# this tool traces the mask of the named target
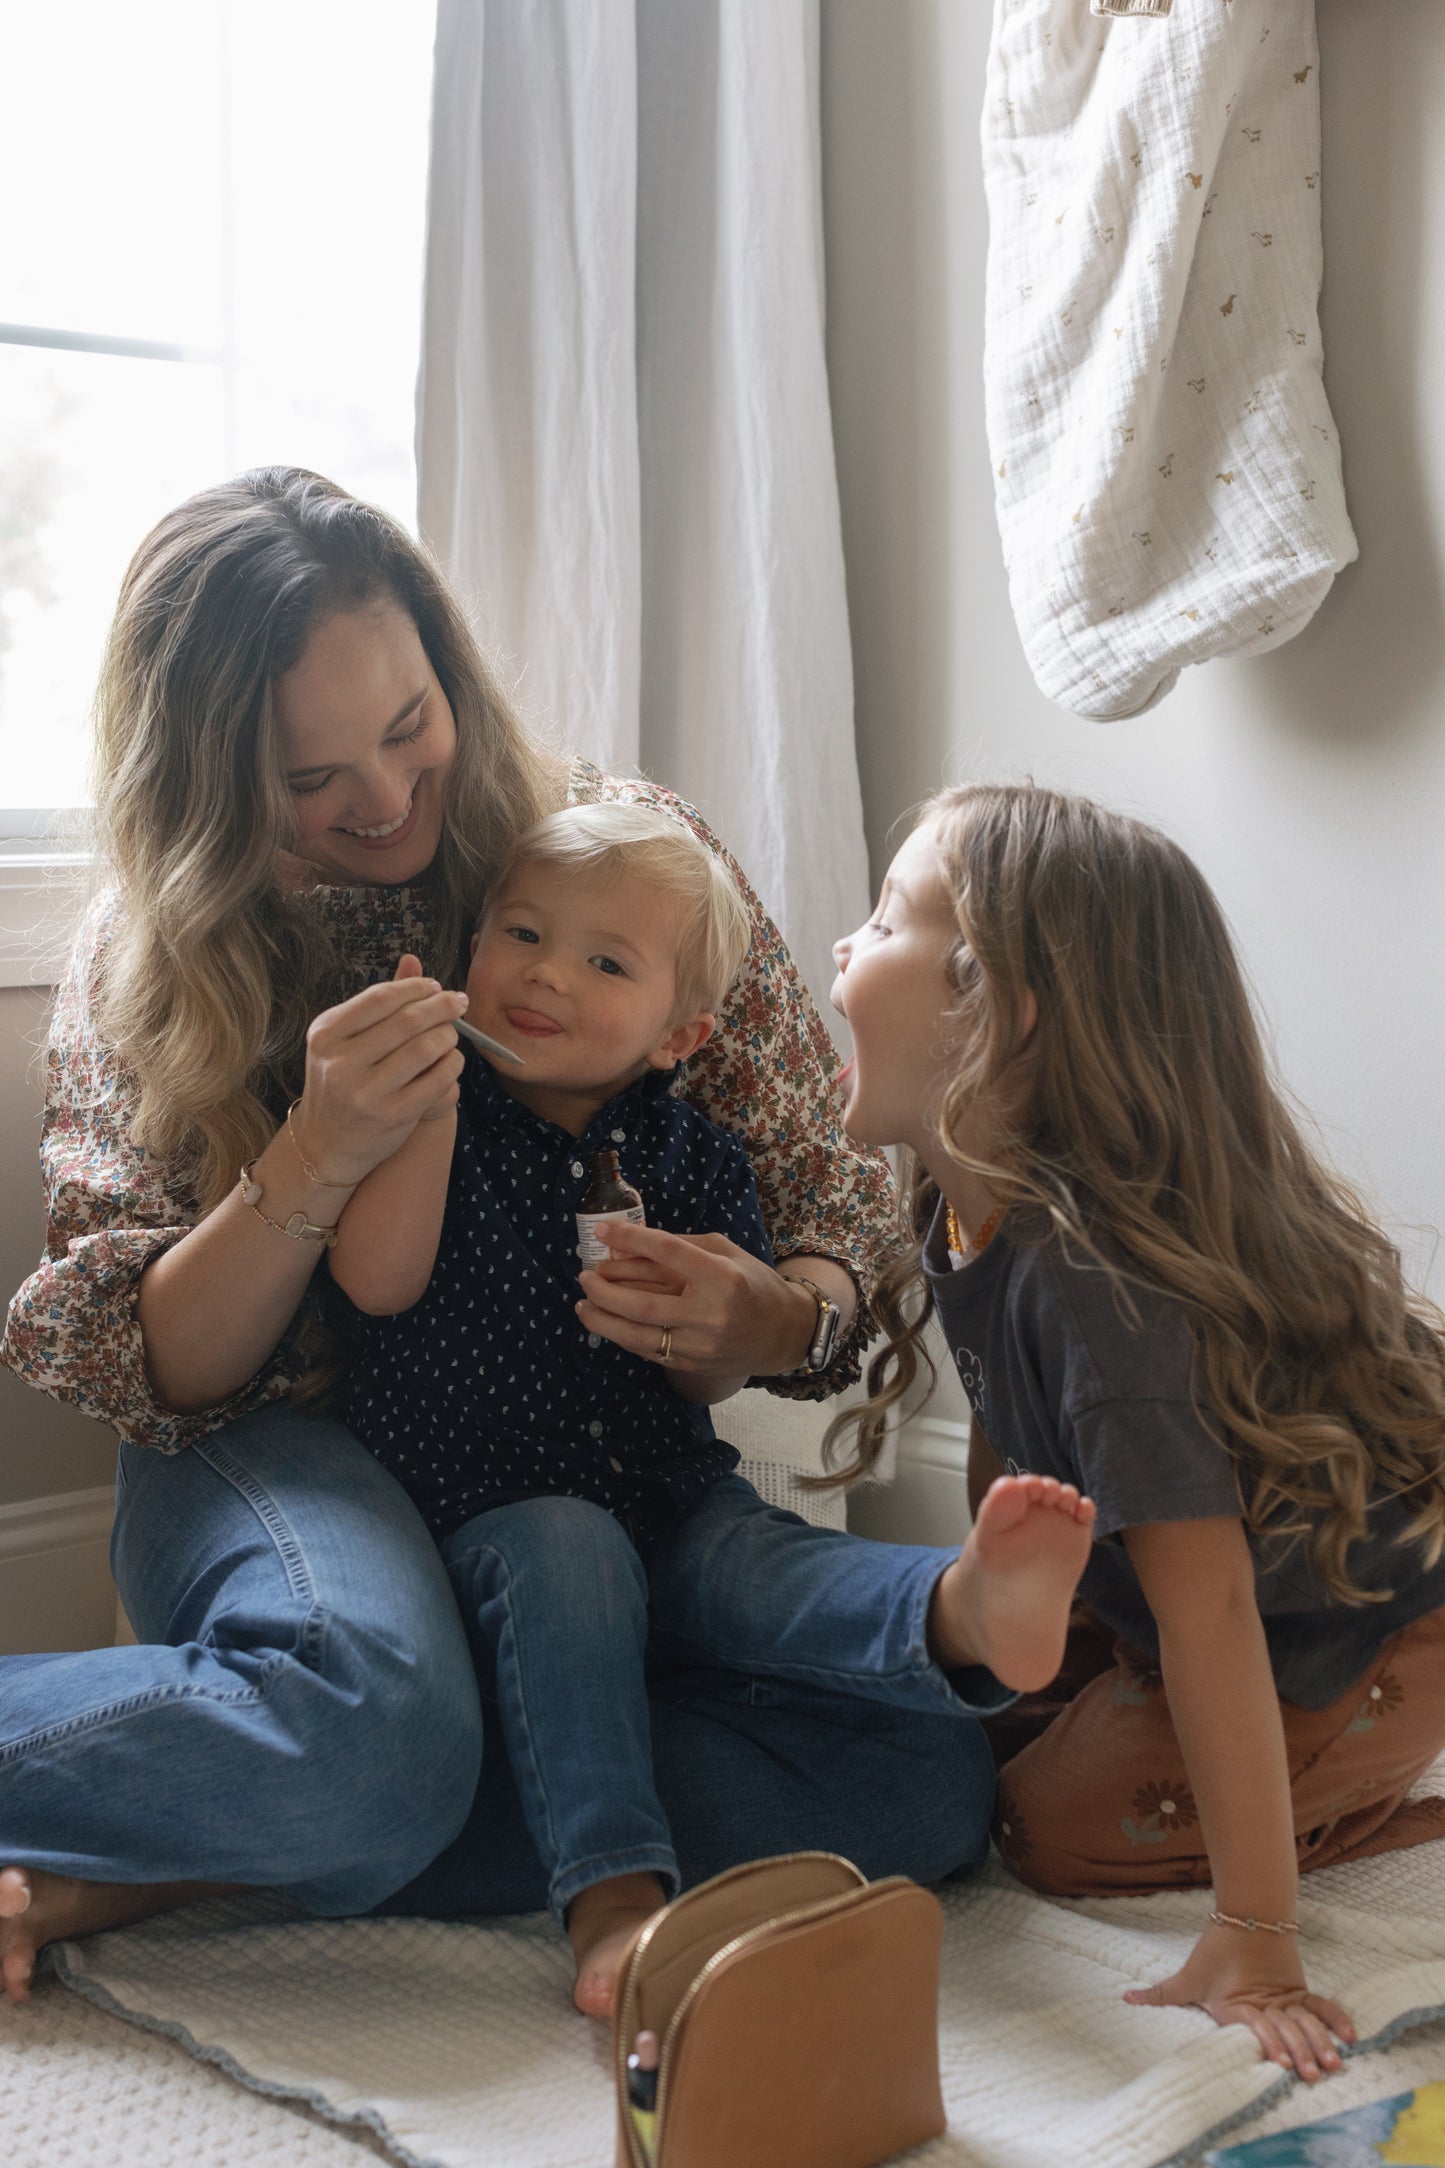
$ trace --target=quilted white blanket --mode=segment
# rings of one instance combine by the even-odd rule
[[[1441,2027],[1432,2027],[1421,2055],[1386,2045],[1445,2013],[1445,1843],[1309,1877],[1300,1906],[1312,1982],[1352,2005],[1363,2044],[1343,2073],[1313,2095],[1257,2058],[1252,2039],[1189,2010],[1127,2010],[1122,1989],[1157,1978],[1178,1964],[1209,1904],[1202,1892],[1068,1905],[1030,1896],[993,1864],[978,1879],[947,1892],[940,2038],[949,2133],[909,2158],[921,2168],[1183,2168],[1220,2136],[1306,2120],[1445,2073]],[[402,1921],[322,1922],[258,1918],[258,1907],[211,1905],[53,1952],[58,1977],[97,2004],[173,2037],[259,2091],[306,2101],[339,2121],[369,2126],[401,2161],[443,2168],[612,2168],[611,2099],[602,2031],[570,2013],[567,1951],[542,1916],[487,1927]]]

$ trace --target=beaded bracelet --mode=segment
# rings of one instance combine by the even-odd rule
[[[329,1249],[335,1247],[337,1240],[337,1227],[322,1227],[309,1222],[299,1209],[282,1224],[260,1209],[260,1202],[264,1194],[263,1186],[254,1178],[254,1161],[242,1166],[239,1177],[242,1201],[263,1222],[292,1240],[321,1242]]]
[[[1262,1930],[1277,1934],[1300,1933],[1298,1923],[1293,1921],[1270,1922],[1253,1918],[1241,1918],[1227,1914],[1216,1908],[1208,1914],[1210,1923],[1224,1924],[1244,1929],[1251,1932]]]

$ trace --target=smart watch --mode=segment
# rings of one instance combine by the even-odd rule
[[[803,1362],[791,1375],[816,1375],[826,1369],[832,1354],[840,1322],[840,1308],[812,1280],[800,1275],[782,1275],[811,1293],[817,1305],[817,1318],[813,1335]]]

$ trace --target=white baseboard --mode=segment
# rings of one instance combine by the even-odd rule
[[[113,1514],[113,1490],[107,1486],[0,1505],[0,1655],[60,1651],[110,1645],[115,1639],[116,1597],[108,1566],[108,1546]]]
[[[105,1485],[89,1489],[40,1497],[0,1506],[0,1568],[11,1557],[59,1549],[96,1541],[108,1543],[114,1510],[113,1486]]]
[[[107,1557],[114,1498],[109,1485],[0,1506],[0,1656],[112,1645],[117,1636],[117,1605]],[[848,1524],[855,1532],[885,1540],[939,1545],[960,1542],[968,1526],[966,1483],[968,1433],[966,1423],[926,1414],[907,1423],[898,1435],[895,1479],[886,1485],[865,1485],[848,1496]]]

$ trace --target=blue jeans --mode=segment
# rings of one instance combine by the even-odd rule
[[[141,1647],[0,1659],[0,1859],[91,1879],[126,1882],[219,1881],[283,1887],[320,1915],[372,1910],[460,1917],[542,1908],[548,1881],[529,1833],[509,1763],[480,1704],[472,1658],[441,1555],[403,1491],[342,1425],[277,1405],[239,1419],[176,1457],[122,1448],[112,1566]],[[837,1694],[819,1686],[669,1662],[649,1684],[655,1780],[685,1886],[757,1854],[816,1846],[846,1853],[869,1875],[897,1872],[932,1881],[983,1858],[993,1793],[992,1761],[979,1726]]]
[[[482,1739],[476,1683],[444,1568],[424,1528],[395,1480],[339,1425],[274,1406],[238,1420],[175,1457],[122,1446],[111,1565],[141,1646],[0,1659],[0,1858],[69,1875],[122,1882],[218,1881],[282,1886],[318,1914],[365,1911],[428,1863],[465,1822],[477,1783]]]
[[[624,1873],[653,1872],[672,1895],[682,1880],[668,1819],[658,1795],[645,1668],[651,1636],[654,1677],[699,1672],[800,1686],[821,1697],[855,1696],[919,1714],[967,1719],[1014,1699],[981,1670],[964,1682],[977,1700],[965,1701],[927,1655],[928,1599],[952,1552],[877,1544],[811,1527],[797,1516],[765,1505],[745,1479],[723,1478],[645,1565],[619,1523],[601,1507],[568,1497],[540,1497],[501,1506],[476,1517],[444,1542],[441,1550],[472,1638],[484,1706],[495,1707],[528,1829],[548,1878],[547,1900],[560,1921],[581,1889]]]

